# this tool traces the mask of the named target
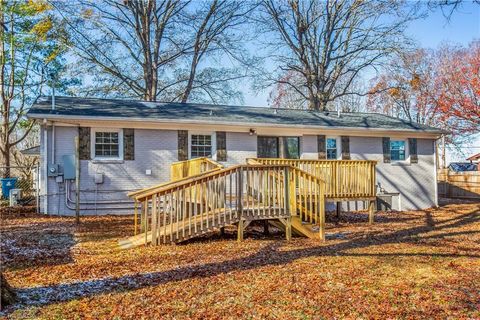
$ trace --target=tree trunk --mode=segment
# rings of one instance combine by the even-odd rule
[[[1,178],[9,178],[10,176],[10,157],[11,159],[10,150],[10,145],[8,144],[3,144],[2,148],[3,150],[0,149],[0,153],[1,157],[0,162],[0,166],[5,167],[5,169],[1,171]]]
[[[14,291],[10,286],[4,277],[2,272],[0,272],[0,285],[1,295],[0,310],[2,310],[5,306],[13,304],[16,300],[16,295]]]

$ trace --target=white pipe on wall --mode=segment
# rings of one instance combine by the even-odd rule
[[[44,203],[44,210],[43,214],[48,214],[48,128],[46,124],[47,122],[45,118],[44,121],[44,136],[43,140],[44,146],[43,169],[44,191],[43,189]]]
[[[52,134],[51,151],[51,164],[55,164],[55,126],[53,121],[52,124]]]

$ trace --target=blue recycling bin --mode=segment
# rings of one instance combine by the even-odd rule
[[[16,183],[18,179],[19,178],[4,178],[0,179],[2,191],[2,195],[4,199],[8,199],[9,198],[10,190],[15,188]]]

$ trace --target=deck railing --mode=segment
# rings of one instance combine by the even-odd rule
[[[375,171],[376,161],[362,160],[318,160],[296,159],[258,158],[248,159],[249,163],[263,164],[268,165],[290,165],[300,169],[307,173],[324,181],[326,185],[325,193],[327,198],[339,200],[357,199],[364,198],[375,198],[376,194],[376,176]]]
[[[166,187],[181,179],[219,170],[223,168],[222,165],[208,158],[197,158],[190,160],[175,162],[171,164],[171,181],[166,182],[146,188],[128,193],[128,196],[135,199],[142,196],[143,194],[151,192],[153,190]]]
[[[204,157],[183,161],[175,162],[171,164],[171,180],[174,181],[204,173],[209,172],[215,170],[219,170],[223,168],[223,166],[215,161],[211,159]]]
[[[213,228],[244,221],[282,218],[287,220],[294,215],[301,215],[303,220],[320,224],[320,238],[324,240],[324,183],[319,179],[297,168],[287,165],[239,165],[186,179],[135,196],[136,200],[141,203],[141,212],[142,230],[145,234],[145,243],[159,244],[181,240],[209,231]],[[301,192],[296,191],[295,185],[302,185]]]

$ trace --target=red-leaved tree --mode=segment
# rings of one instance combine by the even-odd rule
[[[435,89],[438,96],[437,101],[438,106],[444,120],[460,127],[459,129],[465,133],[476,133],[480,132],[480,41],[474,41],[466,48],[458,48],[445,46],[440,50],[437,68],[437,75]]]
[[[466,47],[460,47],[449,45],[443,45],[437,50],[418,49],[412,52],[399,53],[384,72],[374,79],[371,91],[367,101],[367,108],[372,111],[384,113],[428,125],[442,128],[452,132],[448,137],[448,142],[457,145],[468,139],[470,135],[480,132],[480,43],[476,41]]]

